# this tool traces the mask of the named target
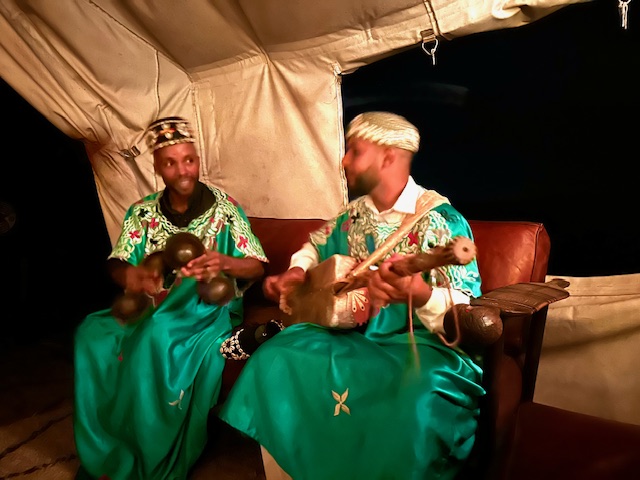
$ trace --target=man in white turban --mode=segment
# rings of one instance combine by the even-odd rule
[[[469,223],[442,195],[418,185],[410,175],[411,161],[421,142],[417,128],[402,116],[387,112],[367,112],[354,117],[346,131],[347,148],[342,163],[353,200],[346,209],[310,235],[308,242],[292,256],[289,271],[265,279],[264,294],[286,306],[289,291],[307,280],[307,273],[336,254],[351,257],[361,262],[394,240],[367,284],[369,314],[362,328],[338,329],[304,321],[304,306],[297,314],[303,321],[289,326],[261,346],[247,362],[220,414],[222,419],[259,442],[282,470],[295,479],[315,480],[338,479],[451,479],[458,473],[473,446],[479,410],[478,399],[485,393],[481,385],[482,370],[463,350],[446,345],[442,340],[444,314],[453,304],[466,303],[480,295],[480,277],[475,259],[466,265],[451,265],[407,276],[398,275],[389,267],[401,256],[426,252],[437,246],[447,245],[455,236],[473,238]],[[407,229],[406,219],[418,219]]]

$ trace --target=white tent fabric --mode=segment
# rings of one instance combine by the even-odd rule
[[[571,283],[568,289],[570,297],[549,306],[544,338],[536,385],[535,402],[608,419],[640,425],[640,376],[636,373],[640,359],[640,274],[620,275],[585,277],[562,277]]]
[[[162,115],[181,115],[191,120],[197,129],[202,163],[202,178],[234,195],[250,216],[287,218],[330,217],[348,200],[340,163],[344,148],[340,76],[362,66],[434,38],[451,39],[479,32],[516,27],[532,22],[566,5],[587,0],[273,0],[267,1],[235,0],[1,0],[0,5],[0,72],[3,79],[66,135],[84,142],[92,167],[102,210],[112,243],[116,239],[126,207],[142,196],[163,186],[153,173],[152,158],[142,140],[146,124]]]

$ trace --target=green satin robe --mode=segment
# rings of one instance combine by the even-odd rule
[[[259,442],[294,480],[454,479],[474,443],[477,422],[479,397],[485,393],[481,385],[482,370],[464,352],[447,347],[414,316],[415,343],[408,334],[408,310],[406,305],[389,305],[370,320],[366,331],[330,329],[309,323],[292,325],[265,343],[249,358],[220,413],[222,419]],[[355,200],[345,212],[310,236],[323,260],[336,253],[364,258],[398,226],[379,225],[361,200]],[[442,244],[459,234],[473,239],[468,222],[448,203],[433,209],[399,244],[393,252],[414,253]],[[466,266],[449,266],[434,272],[433,284],[442,286],[447,284],[472,296],[480,296],[480,278],[475,260]]]
[[[78,327],[75,337],[75,398],[74,431],[76,445],[83,469],[92,477],[108,476],[112,480],[138,479],[143,480],[185,479],[207,442],[207,418],[219,395],[224,359],[218,349],[242,318],[242,299],[237,297],[225,306],[207,305],[198,298],[195,279],[178,277],[169,288],[155,299],[154,306],[134,325],[120,325],[106,309],[89,315]],[[252,232],[243,210],[229,196],[210,186],[216,198],[214,205],[202,215],[192,220],[186,228],[178,229],[165,218],[159,207],[159,193],[152,194],[134,205],[127,211],[121,235],[110,256],[137,265],[148,255],[163,248],[169,236],[179,231],[189,231],[202,239],[206,246],[235,257],[251,257],[266,261],[262,247]]]

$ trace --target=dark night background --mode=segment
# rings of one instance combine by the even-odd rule
[[[638,191],[637,154],[640,94],[640,3],[630,1],[628,30],[622,30],[617,0],[603,0],[591,3],[568,6],[528,26],[439,42],[435,66],[419,46],[343,76],[345,122],[364,109],[389,109],[406,116],[420,128],[423,141],[412,172],[418,182],[445,195],[468,219],[543,221],[552,240],[549,274],[587,276],[640,273],[637,233]],[[5,143],[0,184],[0,209],[12,204],[18,214],[14,228],[0,235],[0,311],[4,342],[51,333],[69,334],[88,312],[108,307],[116,292],[103,267],[111,247],[98,202],[89,162],[82,143],[64,136],[2,80],[0,88],[3,109],[2,130]]]
[[[469,219],[543,221],[552,240],[549,274],[588,276],[640,273],[640,255],[637,236],[638,184],[638,150],[640,98],[640,2],[630,2],[628,30],[622,29],[617,0],[607,0],[568,6],[529,25],[513,29],[485,33],[439,42],[435,67],[420,46],[368,66],[342,78],[346,122],[362,110],[389,109],[406,116],[418,126],[422,135],[421,150],[414,160],[412,173],[418,182],[443,194]]]

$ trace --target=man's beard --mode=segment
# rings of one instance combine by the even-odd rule
[[[355,179],[353,186],[349,186],[348,191],[350,201],[360,197],[368,194],[378,185],[379,181],[376,174],[369,169],[361,174],[357,177]]]

